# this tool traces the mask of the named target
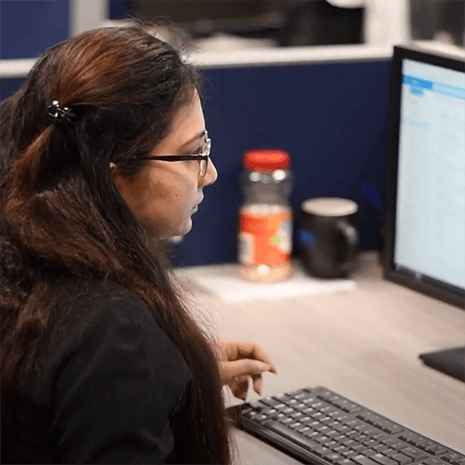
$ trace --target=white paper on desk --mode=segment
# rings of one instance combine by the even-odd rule
[[[228,302],[239,302],[250,301],[260,299],[281,299],[295,296],[308,295],[345,290],[352,290],[355,286],[354,280],[344,279],[326,280],[311,277],[305,274],[299,267],[295,267],[293,275],[288,281],[269,284],[248,282],[239,277],[237,273],[237,265],[229,265],[220,267],[216,266],[194,267],[182,270],[190,279],[206,288],[218,297]]]

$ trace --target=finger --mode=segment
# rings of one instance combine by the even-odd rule
[[[270,371],[277,374],[277,369],[270,356],[266,353],[264,349],[254,342],[245,340],[241,340],[237,342],[237,352],[238,358],[250,358],[258,360],[264,362],[270,366]]]
[[[247,359],[240,360],[229,362],[222,362],[222,376],[228,384],[234,377],[247,375],[248,376],[257,375],[270,370],[270,366],[262,362],[255,360]]]
[[[257,376],[254,376],[253,379],[253,384],[255,392],[260,395],[262,394],[263,383],[263,379],[261,375]]]
[[[249,381],[248,376],[242,376],[244,377],[239,377],[229,384],[230,387],[235,397],[245,401],[246,399],[247,394],[249,386]]]

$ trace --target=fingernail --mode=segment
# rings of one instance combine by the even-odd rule
[[[271,370],[271,366],[267,364],[263,364],[261,365],[261,369],[264,373],[265,371],[269,371]]]

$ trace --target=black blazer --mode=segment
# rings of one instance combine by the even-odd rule
[[[177,457],[182,447],[182,439],[177,432],[175,417],[189,409],[187,391],[192,378],[185,361],[150,314],[142,300],[122,287],[101,281],[78,282],[73,291],[72,317],[56,327],[54,334],[55,343],[41,373],[43,385],[37,394],[23,393],[14,408],[9,424],[2,424],[2,463],[152,463],[178,463]]]

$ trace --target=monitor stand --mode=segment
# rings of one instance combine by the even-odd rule
[[[465,346],[452,348],[420,354],[420,359],[428,366],[460,380],[465,382]]]

